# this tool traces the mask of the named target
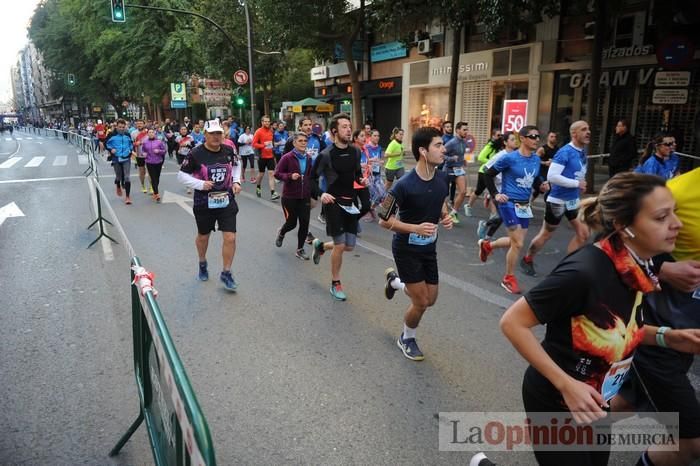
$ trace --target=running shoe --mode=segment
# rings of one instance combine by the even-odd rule
[[[492,462],[483,452],[481,452],[474,455],[471,459],[468,466],[496,466],[496,463]]]
[[[238,286],[233,277],[230,271],[222,271],[220,275],[220,279],[226,289],[230,291],[236,291],[236,290]]]
[[[148,191],[145,185],[142,185],[142,191],[145,195]]]
[[[487,231],[487,222],[483,220],[479,220],[477,230],[476,230],[478,238],[481,240],[485,239]]]
[[[281,230],[278,230],[277,235],[275,242],[276,247],[282,247],[283,243],[284,236],[281,232]]]
[[[341,282],[336,284],[332,284],[330,288],[330,293],[333,298],[339,301],[344,301],[348,298],[343,289]]]
[[[324,215],[320,214],[317,216],[317,219],[320,223],[325,224],[326,224],[326,220]]]
[[[314,239],[316,238],[314,236],[310,231],[307,235],[306,240],[306,244],[310,244],[309,245],[313,244]]]
[[[512,294],[520,294],[521,292],[516,277],[513,275],[504,275],[502,280],[501,285],[505,290]]]
[[[534,267],[534,263],[531,258],[529,262],[523,257],[520,262],[520,267],[521,269],[526,275],[535,277],[537,275]]]
[[[200,262],[199,264],[199,268],[198,279],[201,281],[206,281],[210,278],[209,277],[207,266],[207,262],[206,261],[204,262]]]
[[[320,262],[320,258],[322,254],[323,256],[324,250],[323,242],[319,239],[317,238],[313,240],[312,247],[313,248],[312,255],[313,262],[318,265]]]
[[[255,183],[256,179],[255,177],[251,177],[250,179],[250,183]]]
[[[131,205],[132,203],[132,201],[130,197],[128,196],[126,196],[125,200],[125,204],[127,205]]]
[[[460,222],[458,215],[456,211],[454,211],[450,213],[451,219],[452,217],[453,224],[459,224]]]
[[[261,187],[257,186],[259,187],[256,187],[256,196],[259,198],[261,198],[261,194],[262,192]]]
[[[472,212],[472,208],[468,205],[464,205],[463,208],[465,213],[465,217],[471,217],[473,216]]]
[[[120,185],[116,185],[116,195],[119,197],[121,197],[123,193]]]
[[[270,199],[273,201],[280,199],[280,195],[276,192],[272,194]]]
[[[149,187],[149,192],[150,194],[154,194],[154,191],[152,186]]]
[[[488,256],[492,253],[493,249],[491,245],[489,240],[483,239],[478,240],[479,250],[479,257],[481,262],[487,262]]]
[[[395,278],[399,278],[394,268],[390,267],[385,270],[385,296],[389,301],[394,297],[396,290],[391,285],[391,283]]]
[[[415,361],[420,361],[424,360],[424,356],[417,344],[415,338],[403,339],[403,332],[397,340],[397,344],[403,353],[404,356],[409,359]]]
[[[296,250],[295,255],[298,259],[303,260],[309,260],[310,258],[305,251],[305,249],[303,248]]]

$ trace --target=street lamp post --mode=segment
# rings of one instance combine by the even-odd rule
[[[253,52],[253,34],[249,11],[246,0],[239,0],[239,4],[243,6],[246,20],[248,47],[248,66],[250,97],[251,123],[251,127],[255,130],[257,122],[255,112],[256,108],[254,86]]]

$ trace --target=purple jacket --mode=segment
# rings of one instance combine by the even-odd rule
[[[163,141],[156,138],[154,139],[147,139],[143,142],[142,149],[142,154],[145,154],[146,158],[146,163],[151,164],[159,164],[163,162],[166,151],[166,147]]]
[[[297,180],[292,180],[291,175],[295,173],[301,174],[300,163],[294,151],[292,151],[283,155],[276,167],[274,176],[278,179],[284,182],[282,197],[294,199],[307,199],[311,197],[311,174],[313,162],[310,156],[305,155],[306,161],[306,167],[305,172],[301,178]]]

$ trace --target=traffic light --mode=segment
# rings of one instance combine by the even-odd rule
[[[112,21],[122,23],[126,21],[126,15],[125,11],[124,0],[111,0],[111,5]]]
[[[240,108],[244,108],[246,104],[246,100],[243,94],[244,92],[243,88],[239,87],[235,90],[234,105],[235,107]]]
[[[74,86],[76,83],[76,79],[74,74],[70,73],[68,74],[67,75],[67,84],[71,86]]]

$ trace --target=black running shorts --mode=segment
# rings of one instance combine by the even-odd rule
[[[218,230],[224,232],[236,232],[236,218],[238,211],[236,200],[232,200],[228,207],[221,209],[207,209],[195,210],[194,214],[199,235],[208,235],[210,232],[215,231],[218,223]]]
[[[259,158],[258,161],[259,172],[264,173],[266,169],[272,172],[274,172],[275,168],[275,160],[276,159],[272,158],[267,159]]]
[[[392,251],[398,274],[402,282],[409,284],[424,282],[428,284],[435,285],[439,284],[439,279],[436,252],[426,252],[420,253],[398,249],[393,246]]]

